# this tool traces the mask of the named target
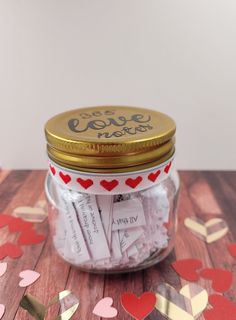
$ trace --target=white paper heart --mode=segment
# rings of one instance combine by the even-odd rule
[[[101,299],[96,305],[93,310],[93,314],[94,314],[100,317],[107,318],[112,318],[117,316],[118,312],[113,306],[112,308],[113,300],[113,299],[109,297],[104,297],[106,298]]]
[[[34,283],[40,276],[40,274],[32,270],[23,270],[25,271],[20,272],[19,276],[21,276],[19,277],[23,279],[19,282],[19,286],[22,287],[26,287]]]

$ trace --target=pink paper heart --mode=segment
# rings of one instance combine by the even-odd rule
[[[1,304],[0,305],[0,318],[1,320],[5,312],[5,306]]]
[[[105,318],[112,318],[117,316],[118,312],[113,306],[112,308],[113,300],[111,297],[106,297],[102,299],[96,304],[96,305],[93,310],[93,314],[94,314],[100,317]]]
[[[32,270],[23,270],[25,271],[20,272],[19,276],[21,276],[19,277],[23,279],[19,282],[19,286],[22,287],[26,287],[34,283],[40,276],[40,274]]]
[[[4,275],[7,269],[7,262],[2,262],[4,263],[0,263],[0,277]]]

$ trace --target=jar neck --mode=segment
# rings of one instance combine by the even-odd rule
[[[174,158],[174,154],[168,160],[158,165],[142,170],[119,173],[103,173],[87,172],[69,169],[58,164],[49,159],[49,172],[55,183],[56,183],[70,190],[74,190],[80,192],[92,194],[100,194],[107,195],[122,194],[140,191],[151,187],[166,179],[171,174]]]

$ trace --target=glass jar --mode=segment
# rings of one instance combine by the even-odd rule
[[[45,185],[46,193],[49,203],[49,222],[54,245],[57,252],[65,260],[84,271],[116,273],[142,269],[155,264],[165,258],[173,248],[177,224],[176,211],[179,187],[179,180],[173,164],[175,151],[175,123],[170,117],[156,111],[140,108],[113,106],[105,107],[93,107],[73,110],[57,115],[48,121],[45,128],[49,161],[49,172],[47,176]]]

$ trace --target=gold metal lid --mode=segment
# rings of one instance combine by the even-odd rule
[[[55,162],[68,168],[86,171],[104,172],[115,171],[132,171],[138,168],[145,168],[165,161],[173,155],[175,141],[174,136],[176,128],[175,123],[170,117],[162,113],[152,110],[142,108],[121,106],[99,106],[97,107],[92,107],[76,109],[56,115],[47,122],[45,126],[45,133],[48,144],[47,147],[49,157]]]

